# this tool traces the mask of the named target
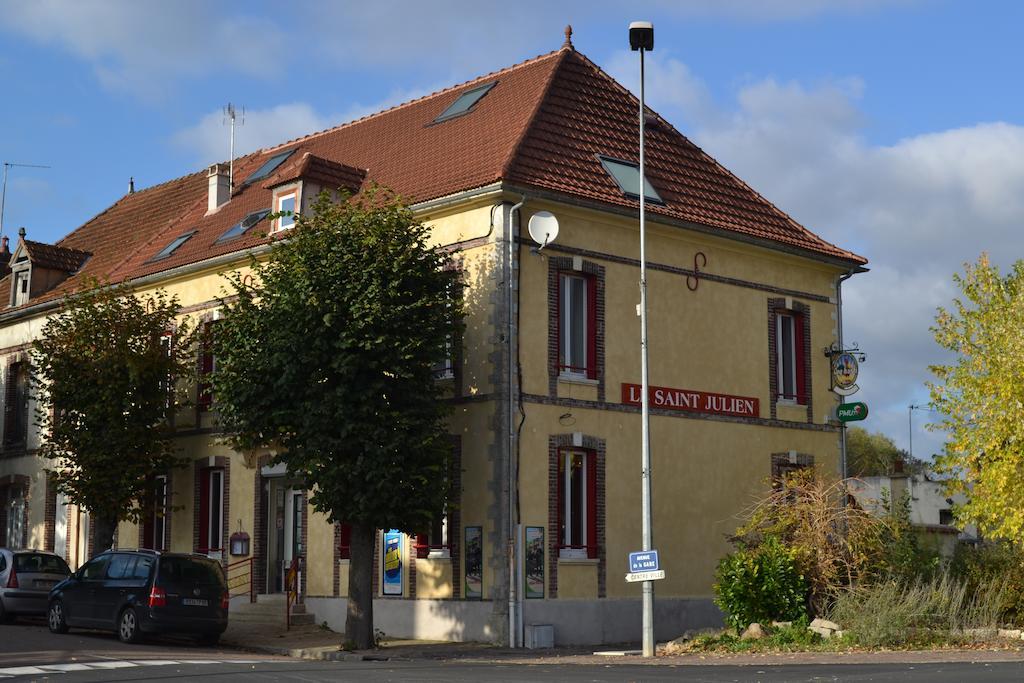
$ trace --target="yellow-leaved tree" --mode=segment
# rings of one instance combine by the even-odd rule
[[[933,330],[938,343],[956,355],[953,363],[930,367],[937,380],[929,383],[932,403],[943,417],[930,428],[945,431],[949,437],[943,453],[936,460],[936,472],[946,475],[950,493],[963,492],[969,501],[955,509],[959,522],[978,524],[979,530],[988,537],[1024,542],[1024,405],[1024,261],[1017,261],[1005,276],[983,253],[975,264],[966,264],[964,274],[953,277],[962,295],[955,299],[950,311],[940,307]]]

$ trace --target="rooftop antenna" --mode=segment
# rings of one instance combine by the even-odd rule
[[[5,203],[6,188],[9,170],[12,167],[34,168],[47,169],[51,168],[50,166],[9,162],[4,161],[3,167],[2,189],[0,189],[0,238],[3,234],[3,223]]]
[[[243,105],[240,115],[233,104],[229,102],[223,107],[224,119],[221,124],[230,124],[230,141],[229,164],[229,189],[233,190],[233,169],[235,134],[235,130],[236,124],[240,126],[244,125],[245,109]]]

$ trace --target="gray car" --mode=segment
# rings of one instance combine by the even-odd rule
[[[0,620],[6,621],[17,615],[46,615],[48,603],[47,599],[50,589],[70,574],[70,569],[64,560],[54,553],[32,549],[24,550],[12,550],[0,547]]]

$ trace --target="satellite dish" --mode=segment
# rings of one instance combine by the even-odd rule
[[[532,215],[528,223],[528,230],[531,238],[540,245],[540,250],[549,244],[554,242],[557,237],[559,230],[558,220],[553,214],[547,211],[539,211]]]

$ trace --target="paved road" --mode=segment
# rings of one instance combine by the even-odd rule
[[[177,681],[202,677],[204,681],[268,682],[273,681],[431,682],[480,683],[484,681],[536,683],[540,681],[557,681],[561,683],[580,683],[598,681],[684,681],[698,683],[748,682],[787,683],[834,681],[853,682],[886,681],[942,683],[1020,681],[1024,676],[1024,665],[998,663],[986,664],[872,665],[809,665],[766,667],[609,665],[505,665],[432,662],[318,662],[294,660],[215,662],[209,663],[154,660],[149,662],[113,661],[101,669],[81,670],[83,666],[93,667],[96,663],[66,667],[36,667],[16,673],[10,680],[41,680],[74,682]]]
[[[225,648],[200,648],[189,642],[167,639],[136,646],[124,646],[111,634],[74,631],[64,636],[51,635],[41,622],[0,625],[0,679],[16,681],[65,681],[69,683],[117,681],[179,681],[201,676],[204,681],[274,681],[463,682],[467,683],[556,681],[563,683],[602,681],[691,681],[695,683],[757,682],[770,683],[899,681],[913,683],[939,683],[1024,681],[1024,662],[905,664],[782,665],[778,666],[686,665],[644,665],[616,659],[602,665],[489,663],[424,661],[319,662],[245,653]]]

